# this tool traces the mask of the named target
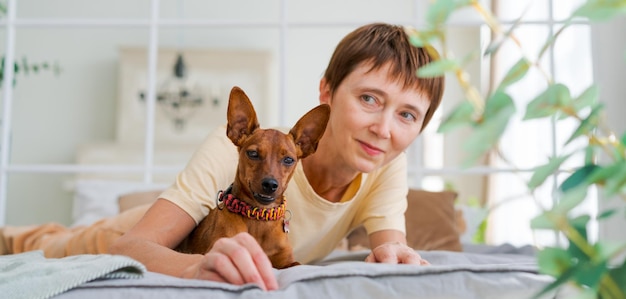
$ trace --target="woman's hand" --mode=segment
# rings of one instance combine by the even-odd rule
[[[370,234],[369,237],[370,244],[373,249],[365,260],[366,262],[377,263],[404,264],[429,265],[431,264],[422,258],[414,249],[406,245],[406,239],[403,232],[394,230],[382,230]]]
[[[276,290],[278,286],[270,260],[256,240],[247,233],[240,233],[231,238],[223,238],[218,240],[209,252],[205,254],[199,262],[187,268],[183,275],[186,278],[204,279],[207,280],[225,282],[238,285],[249,283],[253,283],[258,285],[264,290]]]
[[[377,263],[402,264],[431,265],[430,263],[422,258],[417,252],[405,244],[398,242],[388,242],[380,245],[374,248],[365,260],[366,262]]]

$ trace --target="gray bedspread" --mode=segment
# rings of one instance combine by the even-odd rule
[[[0,256],[0,298],[14,298],[45,299],[64,292],[84,283],[98,279],[127,279],[140,278],[146,270],[142,264],[128,257],[102,254],[98,255],[78,255],[58,259],[50,258],[45,258],[42,251],[32,251],[19,254]]]
[[[367,252],[336,253],[318,265],[305,265],[276,271],[280,287],[278,291],[264,292],[254,285],[235,286],[229,284],[195,280],[182,279],[149,272],[140,279],[123,279],[103,280],[86,283],[56,297],[60,299],[81,298],[101,298],[105,299],[122,298],[260,298],[404,298],[531,298],[554,279],[549,276],[538,274],[534,257],[526,255],[495,253],[462,253],[441,251],[419,252],[425,258],[431,262],[431,266],[371,264],[362,262]],[[565,298],[570,297],[561,293],[551,293],[543,298]]]

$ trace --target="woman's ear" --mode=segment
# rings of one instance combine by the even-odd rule
[[[331,95],[330,87],[327,83],[326,79],[322,78],[320,81],[319,88],[319,96],[320,104],[326,104],[330,105]]]

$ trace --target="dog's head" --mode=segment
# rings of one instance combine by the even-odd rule
[[[227,115],[228,122],[227,129],[227,136],[237,146],[239,153],[239,162],[234,186],[239,188],[232,192],[239,192],[239,200],[255,199],[257,203],[268,207],[280,205],[282,201],[282,196],[299,160],[315,152],[319,141],[325,130],[329,117],[330,109],[328,105],[319,105],[305,114],[287,134],[273,129],[260,129],[255,110],[246,94],[238,87],[233,87],[230,94]]]

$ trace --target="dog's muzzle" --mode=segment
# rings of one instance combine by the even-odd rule
[[[253,193],[254,198],[260,203],[264,205],[270,204],[271,203],[275,201],[275,197],[262,194],[258,193]]]
[[[264,205],[270,204],[276,200],[274,195],[279,186],[279,184],[277,180],[273,178],[264,178],[261,182],[261,188],[263,193],[255,192],[253,191],[253,195],[256,201]],[[249,189],[254,190],[252,188]]]

